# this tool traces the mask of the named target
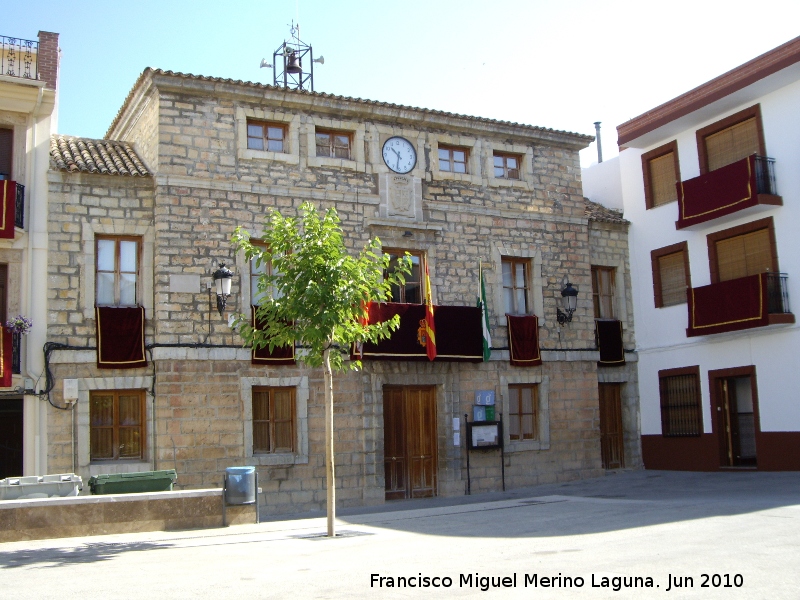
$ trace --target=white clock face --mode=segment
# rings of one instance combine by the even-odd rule
[[[383,146],[382,155],[385,163],[392,171],[403,174],[408,173],[413,169],[416,164],[416,152],[413,145],[409,141],[404,138],[395,136],[388,139]]]

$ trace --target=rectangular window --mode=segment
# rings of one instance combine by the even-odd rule
[[[509,314],[528,314],[529,310],[528,298],[529,264],[529,260],[503,257],[501,260],[505,312]]]
[[[772,218],[766,218],[740,226],[708,235],[710,266],[712,283],[720,282],[768,272],[779,273]]]
[[[753,154],[765,156],[766,152],[762,130],[759,104],[755,105],[718,122],[698,130],[696,135],[700,160],[701,173],[706,173],[743,159]]]
[[[404,275],[406,282],[402,285],[393,285],[391,291],[391,301],[401,303],[421,304],[424,300],[423,278],[422,273],[424,270],[424,256],[421,252],[408,251],[412,262],[410,274]],[[389,272],[393,271],[396,267],[398,259],[406,254],[406,250],[384,249],[384,253],[390,256]]]
[[[90,392],[90,460],[116,460],[143,459],[145,443],[145,395],[143,390],[106,390]]]
[[[115,236],[116,237],[98,237],[96,241],[96,305],[101,306],[137,306],[138,292],[140,238]]]
[[[660,397],[662,428],[662,435],[671,437],[686,436],[699,436],[703,433],[701,406],[701,397],[698,366],[659,371]]]
[[[642,155],[642,162],[644,178],[646,207],[650,209],[677,200],[677,186],[680,176],[677,147],[677,143],[673,141]]]
[[[495,152],[493,157],[494,173],[494,178],[499,178],[519,180],[520,176],[521,155],[500,153]]]
[[[286,135],[287,129],[285,125],[280,123],[274,123],[262,122],[247,120],[247,149],[263,150],[282,153],[287,152]]]
[[[351,159],[351,135],[345,132],[321,130],[317,129],[315,134],[316,148],[316,155],[319,157],[328,157],[346,159]]]
[[[510,440],[534,440],[538,437],[537,432],[538,384],[523,384],[521,385],[509,385],[509,434]]]
[[[469,155],[468,149],[455,147],[439,146],[438,150],[439,170],[441,171],[465,174],[469,172],[467,167]]]
[[[253,454],[282,453],[290,453],[294,451],[295,428],[295,388],[285,387],[253,387],[252,391],[253,433]]]
[[[614,303],[615,289],[615,269],[610,267],[591,266],[592,280],[592,287],[594,311],[594,315],[596,319],[615,319]]]
[[[259,291],[258,286],[259,279],[262,274],[270,276],[281,275],[274,268],[269,260],[262,260],[260,264],[257,264],[257,259],[253,257],[250,261],[250,284],[251,306],[257,306],[263,297],[271,297],[277,299],[281,295],[274,289]],[[252,245],[267,248],[264,244],[254,240]]]
[[[663,248],[651,251],[651,261],[653,277],[655,307],[658,308],[680,304],[687,302],[686,290],[690,284],[688,254],[688,248],[686,241]]]
[[[13,136],[13,130],[11,129],[0,128],[0,179],[12,179]]]

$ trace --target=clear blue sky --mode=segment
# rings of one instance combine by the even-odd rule
[[[31,0],[4,11],[0,34],[34,39],[40,29],[59,33],[62,52],[58,133],[102,138],[137,77],[147,67],[271,84],[271,69],[259,69],[260,58],[267,57],[289,36],[289,23],[299,18],[302,39],[313,46],[315,56],[324,55],[325,64],[315,69],[315,91],[455,112],[592,134],[594,121],[603,121],[603,156],[616,155],[615,126],[800,34],[800,2],[796,0],[672,0],[666,5],[645,0],[392,0],[276,0],[154,1],[76,3],[50,0]],[[597,157],[593,147],[581,155],[585,166]]]

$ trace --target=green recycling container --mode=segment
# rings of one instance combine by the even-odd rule
[[[88,482],[92,494],[96,495],[153,492],[162,491],[172,491],[173,485],[177,479],[176,470],[156,471],[110,474],[102,474],[91,477]]]

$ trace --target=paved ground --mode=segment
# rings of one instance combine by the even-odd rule
[[[324,518],[308,516],[218,530],[137,534],[0,544],[0,598],[478,598],[701,598],[800,599],[800,476],[796,473],[727,472],[706,474],[640,471],[618,473],[594,480],[470,497],[392,503],[381,508],[340,511],[339,538],[324,539]],[[386,587],[400,578],[431,587]]]

